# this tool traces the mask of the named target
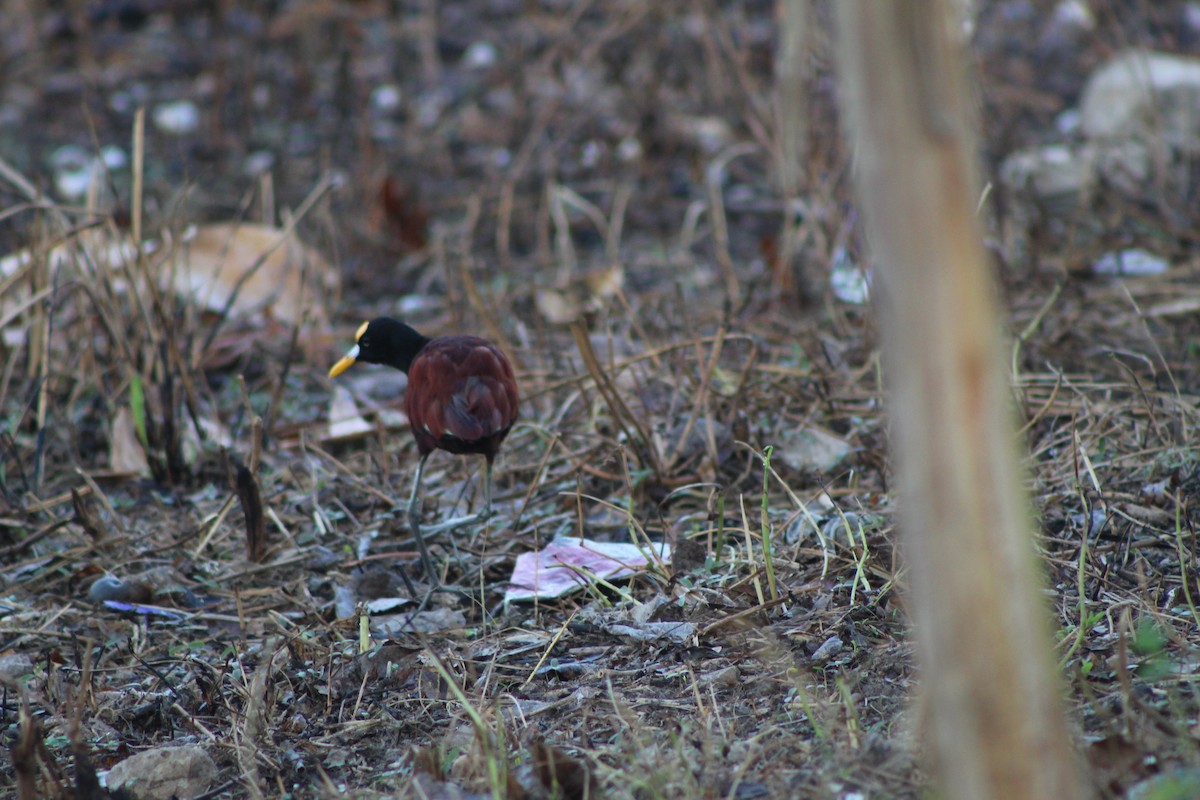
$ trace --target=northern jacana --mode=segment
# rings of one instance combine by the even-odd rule
[[[329,370],[332,379],[357,362],[388,365],[409,375],[404,405],[420,456],[406,513],[429,581],[439,582],[423,536],[488,519],[491,513],[493,463],[501,444],[517,419],[519,397],[513,369],[507,357],[493,343],[476,336],[456,335],[428,338],[401,321],[381,316],[362,324],[356,333],[356,345]],[[486,458],[484,507],[477,513],[447,520],[423,532],[420,523],[419,491],[425,462],[436,448],[455,454],[480,454]]]

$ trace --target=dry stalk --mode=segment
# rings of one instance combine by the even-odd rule
[[[265,796],[260,788],[261,776],[258,767],[258,759],[262,744],[268,738],[269,716],[268,691],[271,677],[276,670],[275,661],[280,649],[272,640],[262,646],[259,662],[246,689],[246,698],[241,727],[234,726],[235,751],[241,775],[241,784],[252,798],[258,800]]]
[[[573,35],[579,20],[592,11],[596,0],[585,0],[572,5],[569,16],[563,20],[559,29],[563,34],[534,65],[521,67],[527,75],[554,73],[554,65],[569,52],[571,63],[580,68],[594,62],[604,46],[627,33],[652,12],[655,3],[631,3],[624,6],[615,20],[590,38],[580,51],[578,37]],[[501,268],[507,272],[511,269],[511,231],[517,185],[525,176],[535,155],[544,144],[543,137],[562,104],[561,96],[556,95],[540,107],[518,149],[499,192],[496,226],[496,248]]]
[[[843,101],[856,142],[856,187],[870,245],[890,270],[884,276],[883,330],[891,394],[892,438],[901,508],[901,525],[912,566],[910,591],[918,652],[923,666],[937,770],[943,790],[949,797],[1066,800],[1085,796],[1064,720],[1031,533],[1031,518],[1016,455],[1004,354],[997,336],[997,308],[975,210],[978,195],[967,75],[957,39],[951,35],[947,2],[900,4],[847,0],[836,5]]]
[[[471,241],[480,214],[481,202],[479,194],[473,194],[468,203],[467,215],[460,240],[460,251],[457,258],[459,278],[468,301],[477,316],[484,321],[488,337],[500,347],[510,359],[517,371],[523,371],[523,365],[516,350],[508,339],[491,309],[484,301],[471,270]]]
[[[727,148],[705,169],[705,182],[708,198],[709,212],[714,241],[715,256],[725,282],[726,296],[727,302],[734,307],[738,306],[742,300],[740,283],[729,248],[730,242],[722,188],[724,173],[729,163],[736,158],[756,151],[757,147],[750,143],[740,143]]]
[[[779,190],[786,200],[798,194],[803,176],[803,164],[807,163],[808,145],[808,75],[807,62],[809,55],[806,41],[811,27],[811,0],[779,0],[777,14],[781,20],[781,40],[776,57],[776,88],[777,138],[773,153],[778,165],[777,181]]]
[[[604,398],[614,421],[626,435],[632,445],[638,450],[638,454],[644,465],[650,467],[659,481],[666,478],[651,437],[639,417],[631,412],[602,366],[592,346],[586,329],[580,322],[571,324],[571,330],[584,363],[593,381]]]

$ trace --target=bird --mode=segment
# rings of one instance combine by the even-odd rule
[[[363,323],[355,333],[356,344],[328,372],[332,380],[358,362],[391,366],[409,375],[404,404],[419,456],[407,509],[408,522],[416,540],[427,580],[436,586],[439,582],[424,536],[483,521],[491,516],[493,461],[518,417],[519,393],[511,362],[496,345],[481,337],[469,335],[451,335],[429,338],[402,321],[387,317],[379,317]],[[419,492],[426,461],[436,449],[455,454],[480,454],[486,458],[484,506],[477,513],[447,520],[421,531]]]

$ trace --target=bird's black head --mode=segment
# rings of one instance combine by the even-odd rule
[[[330,369],[330,377],[335,377],[357,362],[380,364],[394,367],[407,373],[412,361],[430,340],[405,323],[386,317],[379,317],[362,324],[356,334],[356,345]]]

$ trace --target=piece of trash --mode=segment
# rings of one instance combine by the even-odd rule
[[[671,546],[665,543],[653,545],[650,549],[626,543],[599,542],[582,538],[567,537],[553,540],[540,551],[522,554],[517,557],[510,582],[503,599],[507,603],[513,601],[556,598],[581,589],[597,580],[614,580],[633,575],[646,569],[653,560],[670,560]]]
[[[403,606],[411,604],[413,600],[409,598],[399,597],[381,597],[369,601],[365,604],[367,611],[373,614],[387,614],[400,610]]]
[[[1111,252],[1103,255],[1093,264],[1093,272],[1102,275],[1149,275],[1160,274],[1167,271],[1169,264],[1167,260],[1138,247],[1117,252]]]
[[[111,610],[129,614],[151,617],[159,617],[167,620],[178,621],[185,619],[185,615],[163,607],[129,603],[113,600],[104,600],[102,605]]]

